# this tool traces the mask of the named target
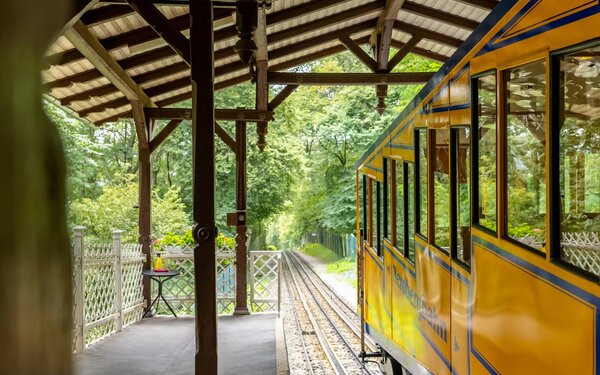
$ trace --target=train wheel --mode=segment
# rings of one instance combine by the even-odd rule
[[[409,373],[405,370],[403,368],[398,361],[397,361],[392,357],[389,354],[385,353],[384,362],[384,366],[385,374],[388,375],[405,375]]]

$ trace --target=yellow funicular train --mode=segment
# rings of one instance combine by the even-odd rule
[[[599,342],[600,208],[600,5],[598,0],[503,0],[357,163],[357,231],[363,235],[359,252],[360,284],[365,297],[361,304],[366,331],[382,346],[395,375],[403,368],[414,374],[599,374],[598,359]]]

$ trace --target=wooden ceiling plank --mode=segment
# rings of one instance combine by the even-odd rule
[[[112,4],[114,5],[109,5],[95,9],[90,10],[81,17],[81,21],[87,26],[89,27],[93,26],[113,20],[122,17],[127,16],[134,13],[134,10],[127,4]]]
[[[417,44],[422,38],[421,36],[412,36],[410,40],[400,48],[388,63],[387,71],[391,72],[404,58],[408,53],[410,53]]]
[[[378,65],[376,61],[356,43],[352,39],[352,38],[348,36],[344,36],[339,38],[340,42],[357,58],[367,67],[372,71],[375,72],[378,70]]]
[[[268,105],[268,110],[273,111],[299,87],[299,85],[288,84],[275,96],[275,98],[270,101]]]
[[[476,7],[481,9],[490,11],[491,10],[499,3],[499,1],[493,0],[456,0],[456,1]]]
[[[401,10],[410,12],[454,26],[462,28],[471,31],[475,29],[479,24],[479,23],[470,19],[449,13],[433,8],[409,1],[406,1]]]
[[[146,106],[155,106],[145,93],[121,67],[109,53],[102,46],[81,21],[78,21],[64,33],[69,40],[102,74],[130,100],[140,100]]]
[[[183,60],[189,64],[191,63],[189,40],[179,31],[173,28],[168,18],[161,13],[154,5],[146,0],[128,0],[130,5],[148,24],[158,35],[164,39],[167,43]]]
[[[286,84],[309,85],[378,85],[401,84],[421,84],[426,82],[433,76],[434,72],[398,73],[300,73],[278,72],[269,72],[267,77],[269,84]]]

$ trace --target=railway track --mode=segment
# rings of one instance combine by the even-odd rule
[[[284,266],[285,278],[288,290],[294,302],[293,314],[298,328],[302,333],[300,338],[304,361],[305,373],[314,374],[334,374],[338,375],[355,374],[364,374],[371,375],[382,374],[378,363],[373,361],[363,362],[359,355],[360,347],[360,319],[354,310],[344,301],[335,294],[329,287],[304,260],[292,252],[284,252]],[[365,342],[367,350],[373,352],[378,351],[377,345],[367,336]],[[290,364],[290,368],[298,367]]]

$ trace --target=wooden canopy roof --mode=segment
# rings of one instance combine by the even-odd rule
[[[100,124],[124,117],[131,117],[131,100],[135,98],[148,107],[164,107],[191,98],[188,33],[190,22],[188,7],[183,0],[127,0],[107,1],[95,0],[88,5],[78,21],[72,23],[48,50],[48,64],[42,72],[42,78],[48,96],[93,123]],[[444,62],[497,4],[496,0],[273,0],[266,12],[266,49],[268,53],[268,83],[292,83],[295,78],[275,73],[349,49],[375,73],[387,73],[409,52]],[[215,89],[220,89],[251,80],[252,73],[243,65],[233,47],[238,39],[235,21],[235,7],[215,8],[214,18],[215,40]],[[399,76],[394,82],[425,82],[430,76]],[[371,44],[375,50],[373,58],[356,46]],[[397,56],[390,56],[381,50],[391,46],[400,50]],[[378,77],[363,83],[387,82],[390,77]],[[316,79],[310,83],[327,83]]]

